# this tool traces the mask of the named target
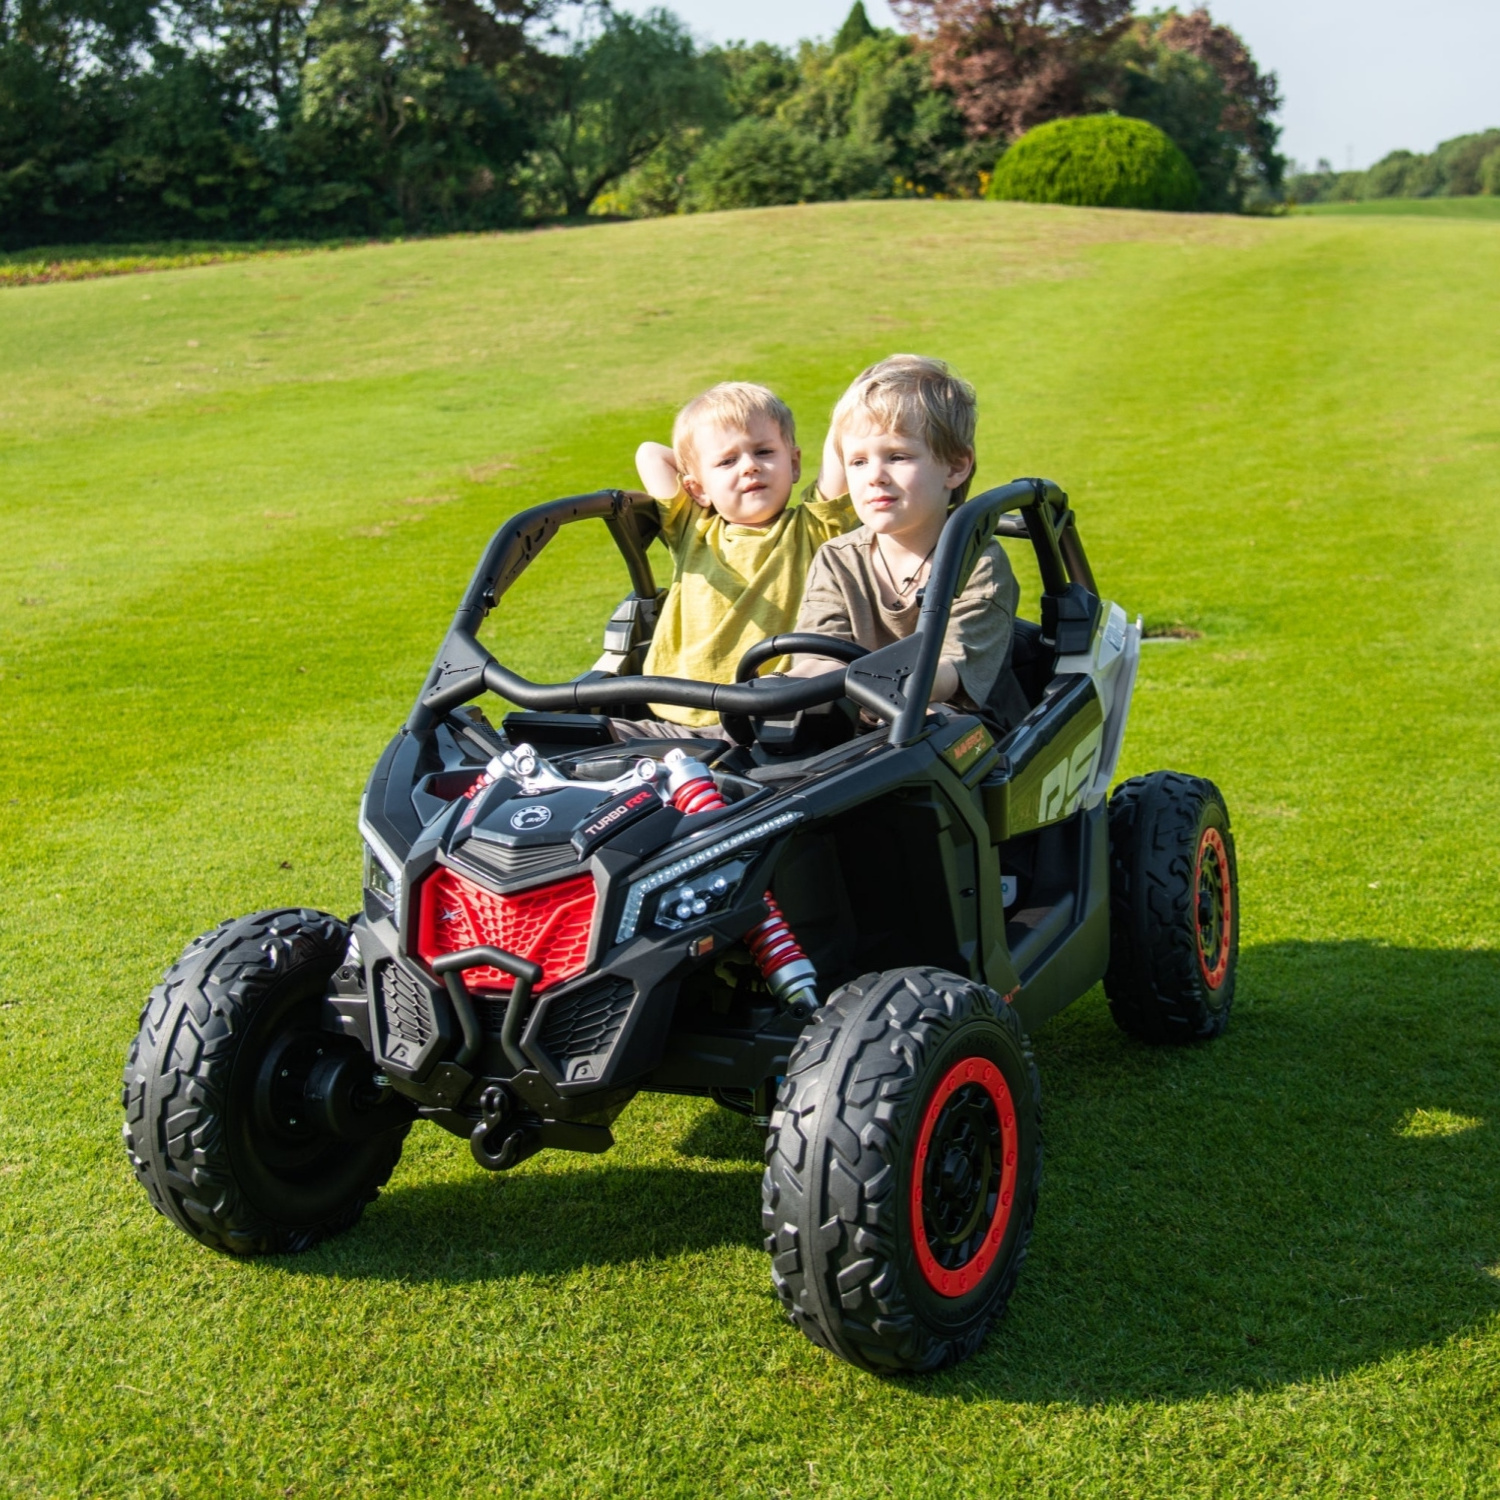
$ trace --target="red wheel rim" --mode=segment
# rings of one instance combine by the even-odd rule
[[[1216,990],[1224,983],[1229,967],[1234,917],[1232,888],[1227,850],[1222,835],[1216,827],[1209,827],[1202,833],[1195,863],[1195,918],[1198,960],[1204,980],[1210,990]]]
[[[1013,1208],[1019,1149],[1019,1132],[1011,1094],[1002,1072],[988,1059],[970,1056],[954,1064],[934,1088],[923,1117],[913,1164],[910,1193],[910,1223],[918,1263],[928,1286],[944,1297],[961,1297],[976,1288],[999,1254]]]

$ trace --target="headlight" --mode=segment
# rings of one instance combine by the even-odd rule
[[[395,910],[400,904],[402,882],[401,863],[379,838],[366,820],[361,816],[359,827],[364,840],[363,883],[365,888],[372,891]]]
[[[691,873],[720,862],[726,854],[780,830],[799,820],[804,815],[799,811],[790,811],[747,827],[730,836],[678,860],[633,883],[629,888],[616,935],[616,943],[625,942],[635,935],[640,919],[645,898],[656,891],[675,886]]]
[[[687,924],[727,905],[749,867],[749,861],[739,860],[707,869],[661,894],[656,909],[656,925],[670,930],[678,930]]]
[[[394,908],[399,896],[400,878],[389,873],[367,842],[364,846],[363,877],[363,887],[380,896]]]

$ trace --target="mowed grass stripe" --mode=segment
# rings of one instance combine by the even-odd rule
[[[863,204],[374,249],[4,293],[0,458],[3,795],[0,799],[0,1307],[13,1334],[0,1351],[0,1475],[15,1494],[992,1494],[1495,1493],[1500,1217],[1496,1215],[1495,822],[1496,330],[1488,318],[1500,232],[1484,224],[1303,218],[1262,224],[984,205]],[[860,363],[901,346],[945,354],[980,387],[983,477],[1043,471],[1069,487],[1103,588],[1150,621],[1193,625],[1201,640],[1148,647],[1123,773],[1171,763],[1218,779],[1234,813],[1247,908],[1239,1011],[1222,1045],[1165,1057],[1123,1041],[1096,993],[1039,1033],[1050,1156],[1036,1244],[1012,1312],[978,1360],[938,1378],[883,1385],[832,1363],[777,1320],[757,1239],[757,1140],[738,1121],[692,1101],[637,1100],[605,1159],[545,1156],[494,1180],[435,1129],[418,1129],[390,1189],[356,1231],[304,1257],[246,1266],[207,1255],[149,1212],[115,1140],[117,1069],[142,994],[185,938],[223,915],[293,900],[348,912],[358,898],[354,809],[369,763],[406,711],[484,537],[517,505],[627,477],[634,442],[663,432],[673,404],[718,375],[757,375],[794,401],[810,459],[828,406]],[[586,666],[622,581],[605,540],[565,536],[496,622],[506,657],[542,676]],[[262,326],[282,334],[277,361],[235,368]]]

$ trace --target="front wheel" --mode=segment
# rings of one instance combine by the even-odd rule
[[[908,968],[865,977],[838,990],[798,1039],[771,1123],[763,1188],[763,1223],[775,1287],[790,1318],[809,1338],[847,1361],[874,1372],[929,1371],[960,1361],[976,1350],[1013,1291],[1029,1243],[1041,1173],[1040,1084],[1020,1020],[992,990],[960,976],[929,968]]]
[[[133,1168],[159,1212],[211,1248],[242,1255],[301,1251],[353,1224],[388,1179],[399,1158],[412,1115],[405,1100],[376,1084],[370,1058],[356,1042],[321,1029],[323,1000],[331,975],[344,956],[349,929],[334,917],[304,908],[265,912],[231,922],[195,940],[150,995],[127,1056],[122,1097],[126,1117],[122,1132]]]

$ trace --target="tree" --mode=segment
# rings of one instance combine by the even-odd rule
[[[1242,40],[1227,27],[1217,26],[1201,7],[1185,16],[1171,10],[1135,21],[1114,45],[1108,59],[1113,70],[1108,99],[1121,114],[1147,120],[1165,131],[1187,155],[1201,178],[1203,194],[1200,206],[1214,211],[1237,210],[1253,195],[1277,197],[1285,164],[1274,148],[1280,132],[1270,117],[1281,105],[1274,74],[1261,74]]]
[[[9,242],[94,234],[118,196],[114,165],[104,157],[132,103],[134,84],[148,63],[156,29],[149,0],[0,0],[0,236]]]
[[[856,0],[834,39],[833,50],[836,54],[848,51],[862,42],[879,34],[869,19],[862,0]]]
[[[213,68],[218,86],[238,102],[256,110],[279,129],[289,129],[296,121],[301,68],[308,59],[307,26],[315,0],[179,0],[175,7],[160,6],[161,17],[182,58],[205,61]]]
[[[1386,198],[1413,198],[1439,196],[1465,196],[1500,193],[1500,128],[1457,137],[1440,143],[1430,155],[1397,149],[1365,171],[1335,172],[1327,161],[1320,161],[1315,171],[1298,171],[1288,182],[1287,195],[1294,202],[1353,201]]]
[[[965,126],[948,93],[934,89],[930,61],[909,38],[871,28],[870,35],[845,48],[805,45],[799,60],[799,87],[778,106],[777,118],[826,143],[848,141],[863,159],[882,163],[884,192],[892,192],[899,182],[929,192],[949,192],[977,182],[977,172],[964,156]]]
[[[556,195],[566,216],[583,216],[602,191],[644,162],[674,133],[716,119],[724,107],[722,75],[700,57],[685,26],[669,12],[655,8],[640,17],[605,10],[592,31],[577,39],[553,64],[547,84],[546,111],[539,123],[540,146],[535,158],[541,187]]]
[[[1211,68],[1221,87],[1221,102],[1216,122],[1222,138],[1240,152],[1250,172],[1240,174],[1239,186],[1230,190],[1226,198],[1236,206],[1242,200],[1246,177],[1256,177],[1272,194],[1279,190],[1286,162],[1275,150],[1280,131],[1271,118],[1282,106],[1276,74],[1261,72],[1242,39],[1231,28],[1214,23],[1207,9],[1200,7],[1183,16],[1172,9],[1142,24],[1153,31],[1158,42],[1172,52],[1194,58]]]
[[[767,44],[731,44],[706,56],[723,78],[726,103],[735,123],[725,134],[680,132],[603,199],[611,211],[644,214],[905,194],[973,195],[994,152],[972,146],[950,94],[933,86],[929,57],[912,38],[871,27],[857,6],[840,37],[829,43],[803,42],[795,57]],[[863,22],[869,33],[850,40]]]
[[[1036,124],[1057,118],[1111,110],[1150,122],[1168,134],[1190,159],[1202,183],[1202,208],[1239,209],[1250,197],[1277,197],[1285,163],[1275,150],[1279,132],[1271,118],[1281,105],[1275,75],[1261,72],[1241,39],[1199,7],[1186,14],[1171,9],[1132,21],[1128,0],[899,0],[897,8],[930,49],[934,80],[952,90],[973,136],[1009,143]]]
[[[1107,52],[1129,23],[1131,0],[896,0],[893,8],[929,48],[934,82],[951,91],[973,135],[1011,142],[1040,122],[1099,109],[1107,86]]]
[[[880,155],[847,138],[826,141],[779,120],[752,116],[738,122],[702,152],[688,173],[688,194],[692,208],[711,210],[769,206],[877,195],[889,182],[889,174]]]
[[[506,185],[533,138],[501,76],[466,61],[462,45],[437,12],[419,0],[322,0],[308,28],[313,58],[303,71],[302,120],[295,145],[307,163],[297,207],[303,214],[347,218],[360,203],[373,229],[490,227],[516,221],[520,209]]]
[[[537,27],[551,22],[561,5],[561,0],[431,0],[431,4],[459,45],[466,63],[488,70],[533,59],[533,34]]]
[[[722,72],[726,111],[729,118],[736,120],[753,115],[769,118],[796,92],[800,77],[796,59],[783,49],[768,42],[747,43],[737,42],[713,49],[706,55],[708,63]]]
[[[1202,186],[1201,207],[1212,210],[1234,206],[1231,200],[1239,157],[1238,145],[1220,128],[1225,99],[1222,84],[1211,66],[1202,59],[1164,45],[1149,19],[1136,22],[1112,49],[1111,59],[1118,68],[1111,89],[1111,102],[1120,115],[1150,122],[1171,137],[1193,164]]]

